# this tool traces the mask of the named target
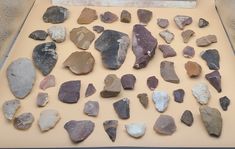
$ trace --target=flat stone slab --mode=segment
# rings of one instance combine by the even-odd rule
[[[27,58],[19,58],[11,63],[8,67],[6,72],[7,74],[7,76],[9,87],[13,95],[17,98],[23,99],[31,92],[35,82],[36,77],[36,73],[35,69],[31,60]]]

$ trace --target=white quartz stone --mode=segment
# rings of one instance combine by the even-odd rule
[[[209,100],[211,95],[210,96],[210,92],[207,85],[203,83],[200,83],[196,84],[194,87],[193,85],[192,92],[193,96],[195,97],[200,104],[207,104]]]
[[[170,97],[169,99],[169,97],[167,92],[163,91],[154,91],[153,94],[152,98],[154,102],[155,106],[157,110],[157,111],[162,112],[163,112],[167,109]]]
[[[126,130],[129,135],[135,138],[139,138],[142,137],[145,133],[146,129],[146,125],[142,123],[132,123],[128,125],[125,125]]]
[[[66,31],[65,27],[59,26],[55,25],[57,26],[53,26],[48,29],[48,33],[52,40],[58,43],[60,43],[64,41],[65,41],[66,37]]]

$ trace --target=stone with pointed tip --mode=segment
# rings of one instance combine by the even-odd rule
[[[80,121],[70,120],[72,121],[68,121],[64,126],[65,130],[67,131],[72,142],[77,143],[81,142],[88,138],[91,133],[93,132],[95,125],[96,124],[89,120],[84,120]]]
[[[181,33],[182,39],[183,37],[183,42],[186,43],[188,43],[191,38],[191,37],[196,33],[192,30],[189,29],[184,31]]]
[[[96,92],[96,90],[95,86],[91,83],[89,83],[86,90],[85,95],[85,97],[88,97],[92,95]]]
[[[118,16],[115,14],[109,11],[107,11],[102,14],[100,16],[101,21],[105,23],[112,23],[118,20]]]
[[[226,96],[222,97],[219,99],[219,100],[221,107],[224,111],[227,111],[228,107],[230,104],[230,99]]]
[[[193,20],[192,21],[192,17],[183,15],[178,15],[174,17],[174,20],[179,29],[183,30],[186,25],[190,25],[191,24]]]
[[[89,24],[93,22],[94,20],[98,19],[98,17],[96,11],[96,10],[89,8],[84,8],[81,12],[81,13],[77,21],[78,24]]]
[[[176,131],[176,127],[175,122],[173,117],[168,115],[160,115],[158,119],[156,121],[154,125],[154,128],[155,132],[156,132],[163,135],[171,135]]]
[[[43,21],[47,23],[58,24],[58,23],[62,23],[68,18],[69,14],[68,9],[60,6],[50,6],[52,7],[48,7],[46,11],[43,15]]]
[[[148,99],[148,95],[145,93],[141,93],[137,95],[137,97],[139,100],[139,101],[144,108],[147,108],[148,106],[149,100]]]
[[[140,69],[146,67],[149,62],[153,57],[155,55],[155,51],[158,43],[156,39],[152,36],[151,32],[149,31],[142,25],[136,24],[138,25],[134,25],[133,30],[133,36],[132,49],[134,54],[136,58],[135,63],[133,67],[136,69]]]
[[[104,81],[105,85],[103,89],[100,93],[101,97],[105,98],[109,98],[118,96],[118,95],[121,91],[121,82],[119,78],[114,74],[110,74],[108,75],[107,75]]]
[[[155,105],[156,110],[162,113],[163,112],[167,109],[169,102],[170,98],[167,92],[163,91],[154,91],[152,97],[153,101]]]
[[[206,20],[202,18],[200,18],[198,24],[199,28],[203,28],[209,25],[209,22]]]
[[[159,34],[161,38],[162,37],[165,41],[168,45],[169,44],[173,41],[175,35],[171,32],[168,30],[163,30],[165,31],[161,31]]]
[[[105,131],[108,135],[109,137],[112,141],[113,142],[115,142],[116,138],[118,123],[118,121],[116,120],[108,120],[103,122],[103,126]]]
[[[137,15],[140,23],[145,24],[143,25],[147,25],[150,21],[152,19],[152,15],[153,15],[152,11],[145,9],[138,9],[137,11]]]
[[[130,111],[129,106],[130,102],[129,99],[125,98],[122,99],[118,101],[113,103],[113,106],[115,111],[120,119],[129,119],[130,115]]]
[[[166,81],[168,82],[175,83],[179,83],[180,81],[175,71],[174,67],[174,63],[169,61],[162,61],[160,65],[160,69],[162,78]]]
[[[216,70],[212,72],[205,75],[205,77],[209,82],[217,91],[219,94],[222,90],[221,85],[221,76],[219,72],[219,71]]]
[[[219,65],[220,60],[220,56],[218,50],[214,49],[208,49],[210,50],[203,51],[201,54],[201,58],[206,61],[207,65],[208,66],[210,70],[219,70],[220,68],[220,63]]]
[[[211,96],[210,92],[206,84],[202,83],[197,83],[199,84],[194,85],[192,89],[193,96],[196,98],[197,102],[203,105],[208,103]]]
[[[14,100],[9,100],[4,102],[2,106],[3,113],[6,119],[11,120],[9,121],[13,120],[15,115],[17,111],[21,106],[20,100],[16,99],[12,99]]]

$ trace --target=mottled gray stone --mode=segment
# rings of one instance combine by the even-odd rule
[[[216,35],[209,35],[201,37],[196,40],[196,43],[198,47],[205,47],[211,45],[213,43],[217,43],[217,39]]]
[[[164,30],[159,33],[160,37],[162,37],[168,45],[169,44],[173,41],[173,40],[175,36],[173,33],[168,30]]]
[[[31,38],[35,40],[45,40],[47,38],[48,34],[48,33],[43,30],[36,30],[32,32],[29,36],[29,38]]]
[[[62,23],[67,19],[69,14],[68,9],[65,8],[60,6],[52,6],[48,8],[47,9],[46,11],[43,15],[43,21],[47,23],[58,24],[58,23]]]
[[[193,20],[192,21],[192,17],[183,15],[178,15],[174,17],[174,20],[179,29],[183,30],[186,25],[190,25],[191,24]]]
[[[202,83],[197,83],[199,84],[194,85],[192,89],[193,96],[196,98],[197,102],[203,105],[203,104],[207,104],[208,103],[211,96],[210,92],[206,84]]]
[[[30,59],[26,58],[19,58],[11,63],[8,67],[7,70],[7,77],[9,86],[12,93],[15,97],[22,99],[26,97],[31,91],[34,85],[36,77],[36,74],[35,69]]]
[[[101,21],[105,23],[112,23],[118,20],[118,16],[115,14],[109,11],[107,11],[102,14],[100,16]]]
[[[158,84],[158,80],[155,76],[151,76],[147,78],[147,85],[149,89],[153,91],[153,90],[157,88]]]
[[[164,28],[168,27],[169,23],[168,19],[160,18],[158,18],[157,21],[158,26],[162,28]]]
[[[86,90],[85,95],[85,97],[88,97],[92,95],[96,92],[96,90],[95,86],[91,83],[89,83]]]
[[[204,105],[203,107],[202,105],[199,109],[201,117],[202,120],[207,131],[209,135],[216,137],[219,137],[221,135],[222,129],[222,118],[220,112],[216,108],[212,108]]]
[[[156,121],[154,125],[154,128],[155,132],[156,132],[163,135],[171,135],[176,131],[176,127],[175,123],[174,118],[168,115],[160,115],[158,119]]]
[[[167,92],[163,91],[154,91],[152,97],[152,99],[155,105],[155,107],[157,111],[162,113],[163,112],[167,109],[169,102],[170,98]]]
[[[38,122],[39,127],[42,132],[48,131],[56,126],[56,125],[59,121],[60,119],[60,115],[58,111],[57,110],[47,109],[49,110],[45,110],[40,113],[40,116]]]
[[[203,28],[209,25],[209,22],[206,20],[202,18],[200,18],[198,23],[198,27],[201,28]]]
[[[120,18],[120,21],[124,23],[130,23],[131,21],[131,13],[126,10],[122,10]]]
[[[147,25],[150,21],[152,19],[152,15],[153,15],[152,11],[145,9],[138,9],[137,11],[137,15],[140,23],[145,24],[143,25]]]
[[[220,63],[219,65],[220,60],[220,56],[218,51],[215,49],[208,49],[210,50],[203,51],[201,54],[202,59],[206,61],[207,65],[208,66],[210,70],[219,70],[220,68]]]
[[[104,67],[110,69],[119,69],[124,62],[126,57],[127,52],[130,42],[129,36],[127,34],[120,32],[112,30],[105,30],[95,42],[95,48],[101,53],[102,61]]]
[[[222,97],[219,99],[219,100],[221,108],[225,111],[227,111],[228,107],[230,104],[230,99],[226,96]]]
[[[6,119],[11,120],[13,120],[15,115],[17,111],[21,106],[20,100],[16,99],[12,99],[14,100],[9,100],[4,102],[2,106],[2,110],[4,115]]]
[[[160,65],[160,69],[161,75],[164,80],[168,82],[175,83],[179,83],[180,81],[175,71],[174,67],[174,63],[169,61],[162,61]]]
[[[194,120],[192,112],[189,110],[185,110],[181,117],[181,122],[188,126],[192,126]]]
[[[146,125],[143,123],[133,123],[125,125],[126,130],[129,136],[130,134],[130,136],[135,138],[139,138],[143,136],[144,136],[146,129]]]
[[[129,99],[125,98],[122,99],[118,101],[113,103],[113,106],[115,111],[120,119],[129,119],[130,115],[130,111],[129,106],[130,102]]]
[[[133,90],[135,85],[136,79],[136,77],[132,74],[126,74],[121,77],[121,81],[123,88],[123,89],[128,90]]]
[[[175,51],[170,45],[162,44],[163,45],[159,45],[158,47],[162,53],[164,58],[173,57],[177,55],[177,53]]]
[[[42,107],[46,106],[46,105],[49,101],[48,97],[48,93],[39,92],[37,96],[36,103],[38,107]]]
[[[219,94],[222,90],[221,85],[221,76],[219,72],[219,71],[216,70],[212,72],[205,75],[205,77],[209,82],[217,91]]]
[[[119,78],[114,74],[110,74],[108,75],[107,75],[104,81],[105,85],[103,89],[100,93],[101,97],[105,98],[109,98],[118,96],[118,95],[121,91],[121,82]]]
[[[195,52],[194,48],[190,46],[186,46],[183,50],[183,56],[186,58],[190,58],[194,57],[195,53]]]
[[[84,50],[90,49],[89,48],[91,44],[95,38],[95,34],[91,31],[85,27],[84,26],[80,26],[82,27],[74,28],[70,31],[70,39],[77,47],[78,48]]]
[[[24,113],[20,115],[15,118],[13,124],[16,129],[23,130],[29,129],[34,121],[34,116],[30,113]]]
[[[54,42],[46,42],[48,43],[43,43],[38,45],[34,48],[32,56],[34,64],[40,71],[44,76],[48,75],[52,70],[56,64],[57,62],[58,56],[56,50],[56,46]]]
[[[84,120],[80,121],[70,120],[72,121],[68,121],[64,126],[65,130],[67,131],[72,142],[77,143],[84,141],[93,131],[95,126],[95,122],[94,124],[93,122],[89,120]]]
[[[75,80],[77,81],[69,81],[65,82],[62,84],[61,84],[58,95],[59,100],[65,103],[77,103],[80,98],[80,94],[81,82],[80,80]]]
[[[98,116],[99,110],[99,103],[96,101],[88,101],[87,103],[86,101],[83,112],[89,116],[93,116],[94,117]]]
[[[104,122],[103,121],[103,125],[105,132],[108,134],[109,138],[113,141],[111,142],[115,142],[116,138],[118,123],[118,121],[116,120],[108,120]]]
[[[196,33],[192,30],[189,29],[184,31],[181,33],[182,39],[183,37],[183,42],[186,43],[188,43],[191,38],[191,37]]]
[[[143,25],[137,25],[139,24],[135,25],[134,25],[133,29],[132,46],[133,53],[134,53],[136,58],[135,63],[133,67],[136,69],[140,69],[146,67],[149,62],[155,54],[155,51],[158,43],[156,39],[152,36],[151,32],[146,29]]]
[[[51,39],[56,42],[59,43],[61,43],[65,41],[66,37],[66,31],[65,27],[61,26],[53,26],[49,28],[48,29],[48,33]]]

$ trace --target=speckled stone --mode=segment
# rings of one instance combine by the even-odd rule
[[[140,122],[136,123],[133,123],[125,125],[126,131],[128,134],[129,135],[134,138],[142,138],[140,137],[144,136],[146,129],[146,125],[143,123],[139,123]]]
[[[209,22],[206,20],[202,18],[200,18],[198,22],[198,26],[199,28],[203,28],[209,25]]]
[[[42,30],[36,30],[32,32],[29,36],[29,38],[31,38],[35,40],[45,40],[47,38],[48,34],[46,31]]]
[[[195,85],[194,85],[192,89],[193,96],[196,98],[197,102],[203,105],[208,103],[211,96],[210,92],[207,85],[203,83],[199,83]]]
[[[46,11],[43,15],[43,21],[47,23],[58,24],[58,23],[62,23],[68,18],[69,14],[68,9],[60,6],[50,6],[52,7],[48,7]]]
[[[230,104],[230,99],[226,96],[222,97],[219,99],[219,100],[221,108],[225,111],[227,111],[228,107]]]
[[[131,13],[126,10],[122,10],[120,18],[121,18],[120,21],[124,23],[130,23],[131,21]]]
[[[155,105],[155,107],[157,111],[162,113],[163,112],[167,109],[169,102],[170,98],[167,92],[163,91],[158,91],[156,90],[153,92],[152,99]]]
[[[205,77],[209,82],[217,91],[218,93],[222,92],[221,81],[221,76],[219,72],[219,71],[216,70],[212,72],[205,75]]]
[[[52,26],[49,28],[48,29],[48,33],[51,39],[56,42],[59,43],[61,43],[65,41],[66,37],[66,31],[65,27],[61,26],[59,26],[55,25],[57,26]]]
[[[15,118],[13,124],[15,128],[21,130],[25,130],[29,129],[34,121],[34,116],[30,113],[24,113],[20,115]]]
[[[164,30],[159,33],[160,37],[162,37],[167,44],[170,44],[173,40],[175,36],[173,33],[168,30]]]

